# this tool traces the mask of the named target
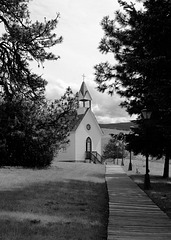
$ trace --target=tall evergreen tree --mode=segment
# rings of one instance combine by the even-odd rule
[[[166,170],[163,176],[168,177],[168,160],[171,155],[169,148],[171,141],[171,131],[169,130],[171,114],[171,67],[171,47],[170,43],[171,39],[171,4],[170,0],[155,0],[137,1],[142,3],[142,8],[137,8],[136,4],[130,3],[122,0],[118,0],[119,3],[123,10],[115,12],[115,20],[111,19],[108,17],[104,17],[101,24],[104,31],[104,36],[100,43],[99,50],[104,54],[113,53],[116,60],[114,64],[110,64],[109,62],[101,63],[95,66],[95,81],[97,82],[99,91],[108,91],[109,94],[113,94],[115,90],[122,97],[125,99],[121,104],[122,108],[124,106],[130,115],[137,114],[139,120],[141,117],[141,111],[145,107],[152,111],[152,121],[162,130],[164,142],[163,149],[163,153],[166,157]]]
[[[8,165],[30,167],[44,167],[50,165],[53,159],[54,154],[59,150],[61,144],[67,141],[67,137],[71,128],[76,116],[76,108],[77,100],[69,87],[60,99],[50,102],[46,101],[44,92],[47,82],[41,77],[32,72],[30,68],[30,61],[37,61],[37,65],[42,65],[45,60],[56,60],[60,57],[55,55],[48,50],[55,45],[62,42],[62,37],[57,37],[54,31],[58,23],[59,13],[56,18],[51,20],[44,19],[44,22],[37,21],[33,23],[30,18],[30,14],[28,10],[28,5],[31,0],[0,0],[0,25],[4,32],[0,38],[0,155],[1,157],[0,166]]]
[[[44,22],[37,22],[32,23],[28,9],[28,4],[30,0],[0,0],[0,26],[5,32],[0,38],[0,91],[1,97],[11,99],[18,94],[24,97],[35,99],[42,96],[45,89],[46,81],[32,72],[29,66],[29,62],[35,60],[38,62],[38,65],[42,64],[45,60],[55,60],[59,58],[52,53],[48,51],[49,48],[62,41],[61,37],[57,38],[56,34],[52,31],[56,28],[59,18],[59,14],[57,14],[56,18],[51,20],[44,20]]]

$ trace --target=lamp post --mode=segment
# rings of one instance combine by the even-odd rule
[[[125,141],[125,137],[124,134],[121,141],[122,149],[122,157],[121,166],[124,166],[124,147]]]
[[[119,146],[119,142],[117,142],[116,144],[117,150],[116,148],[117,152],[117,166],[118,164],[118,152],[119,148],[118,150]]]
[[[130,158],[129,160],[131,160],[129,162],[128,171],[132,171],[132,152],[131,147],[129,151],[130,155],[129,154]],[[131,135],[133,132],[134,126],[130,126],[130,130],[129,134]]]
[[[121,166],[124,166],[124,146],[122,142],[122,155]]]
[[[150,182],[149,167],[149,162],[148,158],[149,156],[147,144],[146,142],[146,150],[145,148],[146,154],[146,172],[144,178],[144,189],[148,189],[146,190],[150,189]],[[152,112],[147,110],[148,109],[143,109],[142,112],[143,117],[146,123],[145,124],[145,137],[147,142],[148,137],[147,130],[148,130],[147,121],[150,119],[151,115]]]
[[[132,171],[132,163],[131,159],[132,157],[132,153],[130,149],[130,159],[129,164],[128,171]]]

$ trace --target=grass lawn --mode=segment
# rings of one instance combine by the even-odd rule
[[[107,234],[108,212],[108,197],[105,179],[105,165],[99,165],[80,163],[60,163],[46,170],[36,170],[13,168],[4,168],[0,169],[0,239],[3,240],[58,240],[63,239],[72,240],[95,240],[106,239]]]
[[[164,179],[162,178],[164,161],[162,160],[154,160],[149,162],[150,168],[150,173],[151,189],[149,190],[144,190],[144,184],[145,164],[145,160],[141,159],[136,160],[136,159],[132,161],[133,167],[133,171],[127,171],[128,169],[129,160],[127,159],[126,158],[124,169],[131,178],[138,184],[140,188],[146,192],[147,194],[161,209],[163,211],[171,218],[171,163],[170,166],[170,175],[169,179]]]

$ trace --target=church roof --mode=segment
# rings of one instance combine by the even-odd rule
[[[89,108],[85,107],[83,107],[81,108],[85,110],[83,112],[82,110],[79,114],[77,111],[78,114],[76,118],[71,127],[71,132],[75,132],[88,112],[90,112],[91,117],[94,119],[95,120],[93,120],[98,127],[100,132],[102,132],[100,127],[90,107]],[[90,94],[84,81],[83,80],[79,93],[78,91],[78,95],[79,101],[91,101],[92,99]]]
[[[103,133],[103,132],[99,125],[95,116],[89,108],[87,108],[84,114],[77,115],[77,117],[74,123],[73,122],[73,126],[71,132],[75,132],[80,124],[87,113],[89,110],[91,114],[91,115],[95,121],[96,124],[99,129],[99,130],[101,133],[102,135]]]
[[[87,109],[84,114],[77,115],[75,122],[73,123],[73,127],[71,131],[76,131],[76,130],[84,117],[86,114],[88,110],[89,109]]]
[[[78,93],[79,101],[91,101],[92,99],[90,94],[84,81],[83,81],[79,92]]]

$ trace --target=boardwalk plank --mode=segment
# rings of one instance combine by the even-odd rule
[[[110,165],[106,165],[106,180],[108,189],[109,197],[109,212],[108,235],[108,240],[143,240],[147,239],[152,240],[171,240],[171,221],[165,213],[161,211],[135,183],[128,177],[124,171],[120,166]]]

